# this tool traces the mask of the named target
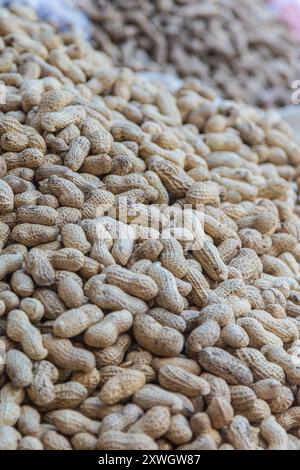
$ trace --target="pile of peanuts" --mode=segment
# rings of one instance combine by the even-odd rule
[[[96,46],[111,56],[115,64],[129,67],[136,71],[145,70],[176,73],[181,77],[195,76],[211,86],[226,98],[245,102],[263,107],[281,106],[291,103],[291,84],[300,78],[299,53],[299,44],[284,25],[267,8],[265,0],[213,0],[113,0],[76,0],[95,24],[94,39]]]
[[[186,79],[176,95],[135,75],[129,68],[114,68],[106,56],[72,33],[58,34],[52,26],[38,20],[32,10],[16,6],[10,10],[0,8],[0,80],[5,84],[6,98],[0,109],[0,449],[53,450],[129,450],[300,449],[300,208],[297,197],[300,168],[300,148],[276,111],[266,111],[220,99],[196,78]]]

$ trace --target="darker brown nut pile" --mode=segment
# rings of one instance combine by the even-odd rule
[[[109,58],[72,34],[59,35],[49,24],[40,22],[30,10],[0,10],[0,79],[6,83],[6,101],[0,108],[0,351],[5,360],[0,362],[0,449],[90,450],[219,449],[300,449],[300,394],[299,343],[300,319],[300,225],[297,181],[299,177],[300,151],[289,129],[274,111],[267,112],[231,101],[215,100],[213,94],[196,79],[186,80],[176,95],[143,79],[129,69],[112,68]]]

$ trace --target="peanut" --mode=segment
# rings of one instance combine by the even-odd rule
[[[141,390],[134,394],[133,402],[145,410],[150,409],[155,406],[164,406],[169,407],[172,413],[180,413],[183,409],[184,405],[181,398],[177,395],[175,393],[169,392],[160,387],[155,385],[150,384],[144,386]]]
[[[170,413],[168,408],[160,407],[154,407],[145,413],[140,419],[130,426],[129,433],[144,433],[149,436],[156,440],[165,434],[169,427],[171,418]]]
[[[146,434],[142,433],[126,433],[119,431],[108,431],[102,434],[97,443],[97,449],[102,450],[157,450],[157,445],[151,437]]]
[[[84,337],[86,344],[93,347],[104,348],[108,347],[114,344],[118,338],[119,335],[126,332],[132,326],[133,320],[132,315],[129,311],[125,310],[116,311],[109,314],[100,322],[96,321],[94,325],[89,327],[85,333]]]
[[[253,377],[250,369],[246,366],[239,360],[227,352],[215,347],[207,347],[200,351],[198,354],[200,365],[210,372],[214,373],[218,376],[223,378],[232,384],[241,384],[248,385],[252,383]]]
[[[56,338],[50,334],[46,334],[48,335],[44,335],[43,340],[48,352],[48,356],[52,359],[55,365],[64,369],[75,370],[81,370],[85,372],[89,372],[94,368],[95,364],[95,359],[92,353],[83,349],[74,347],[70,341],[66,339],[62,339]]]
[[[156,298],[157,303],[162,307],[175,313],[180,313],[183,309],[183,299],[178,290],[175,278],[171,272],[164,268],[158,263],[154,263],[147,272],[150,277],[155,281],[158,287],[158,294]]]
[[[101,427],[101,433],[104,433],[113,429],[114,430],[122,431],[124,430],[133,423],[134,423],[141,417],[143,413],[141,409],[137,406],[133,404],[122,406],[121,410],[113,412],[104,416]],[[112,409],[115,404],[110,407]]]
[[[145,384],[145,377],[143,373],[138,371],[132,370],[127,370],[116,375],[108,380],[102,388],[100,392],[99,397],[105,404],[112,404],[117,403],[129,397],[135,393],[142,388]]]
[[[187,396],[192,397],[200,395],[207,395],[210,390],[209,384],[204,380],[200,377],[188,372],[181,368],[170,364],[165,364],[159,369],[158,378],[160,385],[170,391],[182,393]]]
[[[1,425],[0,428],[0,449],[3,450],[16,450],[18,446],[18,443],[21,438],[20,433],[14,428],[10,426],[6,425]]]
[[[18,428],[21,433],[26,436],[34,436],[38,434],[40,430],[40,422],[41,418],[40,415],[36,409],[28,405],[23,405],[21,409],[20,417],[18,421]]]
[[[147,306],[144,301],[141,300],[124,292],[121,288],[107,284],[105,284],[99,279],[95,279],[91,278],[89,286],[86,286],[85,291],[86,295],[91,301],[99,307],[104,309],[119,310],[124,308],[130,312],[134,315],[142,311],[143,312],[147,310]]]
[[[179,332],[172,328],[162,326],[159,322],[145,314],[138,314],[134,320],[134,332],[136,339],[140,345],[150,352],[156,353],[160,356],[166,357],[173,356],[177,356],[182,350],[184,342],[183,336]]]
[[[52,401],[55,397],[54,384],[58,379],[58,371],[56,367],[51,363],[47,361],[40,361],[35,364],[34,371],[34,376],[29,388],[28,389],[28,394],[31,400],[38,405],[44,405]]]
[[[6,355],[6,372],[14,385],[18,387],[26,387],[32,383],[33,377],[32,368],[32,364],[29,358],[23,353],[21,351],[10,349]]]
[[[49,422],[54,424],[59,431],[68,436],[73,435],[79,432],[83,431],[90,432],[93,434],[97,434],[100,428],[100,422],[98,422],[86,417],[77,411],[65,409],[66,410],[60,410],[49,412],[48,415]]]
[[[21,440],[18,447],[18,450],[42,450],[44,449],[43,445],[39,439],[33,436],[26,436],[21,439]]]
[[[181,414],[178,414],[171,416],[170,425],[165,435],[167,439],[176,445],[180,445],[187,444],[192,438],[192,431],[186,418]]]
[[[109,284],[116,285],[129,294],[135,295],[144,300],[149,300],[157,296],[158,292],[158,288],[155,282],[148,276],[140,274],[136,274],[131,271],[125,269],[116,265],[108,267],[105,271],[106,279]]]
[[[21,310],[11,310],[8,316],[7,325],[7,334],[13,341],[20,342],[22,348],[24,352],[30,359],[39,360],[45,358],[47,355],[47,349],[44,348],[40,331],[34,326],[30,322],[25,312]]]

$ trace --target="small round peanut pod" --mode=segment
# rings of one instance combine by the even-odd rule
[[[282,413],[278,414],[276,417],[278,423],[287,431],[299,427],[300,415],[300,408],[299,406],[295,406]]]
[[[76,249],[80,251],[84,254],[88,253],[91,247],[91,245],[88,241],[84,232],[82,228],[76,224],[68,223],[63,226],[61,231],[62,239],[63,243],[66,248],[72,248]]]
[[[255,432],[254,428],[252,428],[248,420],[243,416],[236,415],[233,419],[229,425],[225,430],[226,440],[237,450],[256,450],[258,445],[258,436]]]
[[[257,423],[262,421],[266,416],[270,416],[271,415],[271,411],[269,406],[267,402],[263,400],[259,399],[256,399],[250,408],[244,410],[240,412],[240,414],[247,418],[250,423]]]
[[[255,402],[257,398],[255,394],[251,388],[247,386],[239,385],[235,385],[237,386],[231,386],[230,389],[231,397],[231,401],[233,408],[237,411],[241,411],[245,409],[250,409],[253,405]]]
[[[212,303],[204,307],[201,311],[201,313],[198,318],[198,321],[200,324],[208,320],[213,320],[218,323],[221,328],[230,322],[235,320],[234,312],[229,302],[224,302],[220,303],[218,302],[216,303]]]
[[[117,366],[121,364],[129,347],[131,343],[131,339],[129,335],[125,334],[119,336],[117,340],[113,345],[103,349],[104,350],[99,350],[95,353],[96,363],[97,367],[100,368],[111,365],[113,366]]]
[[[282,386],[278,391],[275,396],[268,401],[268,404],[271,410],[272,414],[278,413],[282,413],[286,411],[292,406],[294,401],[294,397],[293,393],[290,389],[289,387]]]
[[[50,402],[45,405],[47,410],[67,408],[71,409],[76,408],[87,398],[87,390],[83,385],[78,382],[69,380],[69,381],[64,383],[54,384],[54,399]]]
[[[45,318],[52,320],[56,318],[64,312],[67,308],[59,298],[56,292],[48,288],[43,288],[39,287],[35,289],[33,294],[33,298],[36,299],[43,305]]]
[[[251,386],[252,390],[256,393],[257,397],[264,400],[269,400],[275,398],[282,387],[282,384],[277,380],[273,378],[268,378],[260,380],[256,382]]]

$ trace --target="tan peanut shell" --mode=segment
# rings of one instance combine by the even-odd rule
[[[47,349],[44,347],[41,334],[39,330],[34,326],[30,322],[25,312],[21,310],[12,310],[9,314],[7,322],[7,333],[10,338],[14,341],[19,342],[25,354],[31,359],[37,360],[44,359],[47,355]]]
[[[136,338],[139,344],[147,350],[151,352],[157,352],[159,356],[167,357],[179,355],[183,347],[183,336],[176,330],[172,328],[162,326],[160,323],[149,316],[145,314],[138,314],[134,320],[134,330]]]
[[[169,428],[170,424],[171,417],[169,409],[166,407],[157,407],[153,407],[153,408],[145,413],[140,419],[130,426],[129,433],[137,433],[141,432],[146,434],[156,440],[160,437],[164,435]]]
[[[99,450],[157,450],[157,446],[155,442],[151,437],[146,434],[142,433],[126,433],[118,431],[108,431],[105,433],[98,439],[97,448]]]
[[[167,364],[160,367],[158,375],[158,379],[161,385],[167,389],[172,391],[182,393],[187,396],[198,396],[199,394],[203,395],[207,395],[210,389],[209,385],[199,377],[193,374],[186,372],[181,368],[177,368],[176,366],[168,365]]]
[[[200,365],[210,372],[216,374],[216,375],[228,380],[229,383],[235,384],[240,383],[246,385],[252,384],[253,378],[252,374],[249,368],[240,361],[233,356],[226,352],[218,348],[208,347],[200,351],[198,355]]]
[[[85,333],[84,337],[86,343],[90,346],[101,348],[105,348],[110,346],[114,344],[120,334],[124,333],[132,326],[133,320],[132,315],[129,311],[125,310],[121,310],[119,311],[113,312],[105,316],[105,318],[101,321],[96,321],[94,325],[90,326]]]
[[[93,369],[95,364],[95,360],[93,355],[88,351],[78,348],[74,347],[70,341],[66,339],[61,339],[53,337],[50,333],[43,336],[43,341],[46,347],[48,352],[48,356],[52,359],[57,366],[68,369],[75,370],[81,370],[87,372]]]

